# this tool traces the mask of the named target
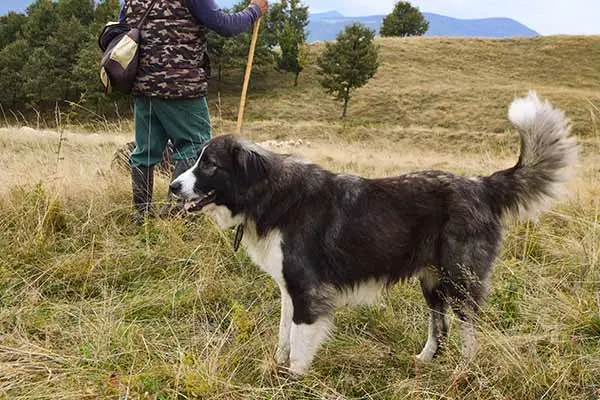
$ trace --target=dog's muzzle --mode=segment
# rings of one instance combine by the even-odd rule
[[[215,202],[216,198],[216,191],[212,190],[207,194],[201,197],[194,198],[190,199],[184,199],[184,208],[186,212],[197,212],[202,210],[206,206],[210,204]]]

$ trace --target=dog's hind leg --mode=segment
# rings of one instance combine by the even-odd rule
[[[281,312],[279,330],[279,336],[277,350],[275,356],[276,363],[281,366],[285,365],[288,363],[290,356],[290,344],[293,312],[294,310],[292,300],[285,286],[286,285],[280,285],[281,299]]]
[[[467,363],[473,360],[475,356],[477,348],[476,335],[476,329],[477,325],[476,320],[476,315],[479,308],[479,302],[473,302],[472,299],[463,299],[453,304],[452,308],[459,321],[461,357],[462,361]]]
[[[430,311],[428,335],[427,342],[420,353],[415,357],[420,361],[431,361],[441,349],[448,334],[448,327],[447,316],[448,304],[442,292],[441,287],[437,282],[433,282],[429,279],[421,278],[421,285],[423,294]]]
[[[461,345],[461,357],[463,362],[469,362],[475,357],[476,349],[476,328],[477,314],[487,294],[492,266],[498,251],[498,241],[489,239],[489,237],[473,237],[463,242],[449,239],[443,249],[441,270],[443,274],[441,282],[448,301],[459,320]],[[497,233],[491,229],[491,235]]]
[[[476,350],[476,328],[475,319],[470,317],[462,318],[464,317],[459,316],[460,324],[460,332],[461,352],[461,356],[463,360],[468,362],[473,360],[475,356]]]
[[[489,278],[486,273],[491,267],[481,270],[486,272],[478,275],[471,270],[467,273],[457,275],[461,278],[454,278],[450,284],[451,300],[451,305],[453,310],[459,321],[460,330],[461,356],[463,362],[469,362],[475,357],[476,349],[476,328],[477,314],[486,295],[489,282]],[[457,265],[458,269],[468,269],[463,265]]]

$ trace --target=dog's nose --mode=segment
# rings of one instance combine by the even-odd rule
[[[180,192],[182,185],[181,183],[177,181],[173,181],[170,185],[169,187],[171,192],[176,195],[178,195]]]

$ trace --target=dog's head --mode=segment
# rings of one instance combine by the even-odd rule
[[[267,178],[269,171],[268,155],[266,151],[252,144],[232,135],[226,135],[217,137],[208,142],[202,150],[195,164],[172,182],[170,188],[173,194],[184,199],[186,212],[197,212],[212,204],[226,207],[234,214],[240,212],[240,203],[243,197],[259,182]]]

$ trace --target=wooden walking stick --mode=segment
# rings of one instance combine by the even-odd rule
[[[238,114],[236,130],[236,134],[240,134],[242,125],[247,93],[252,67],[255,50],[261,19],[259,18],[254,25],[253,33],[250,47],[243,85]]]

